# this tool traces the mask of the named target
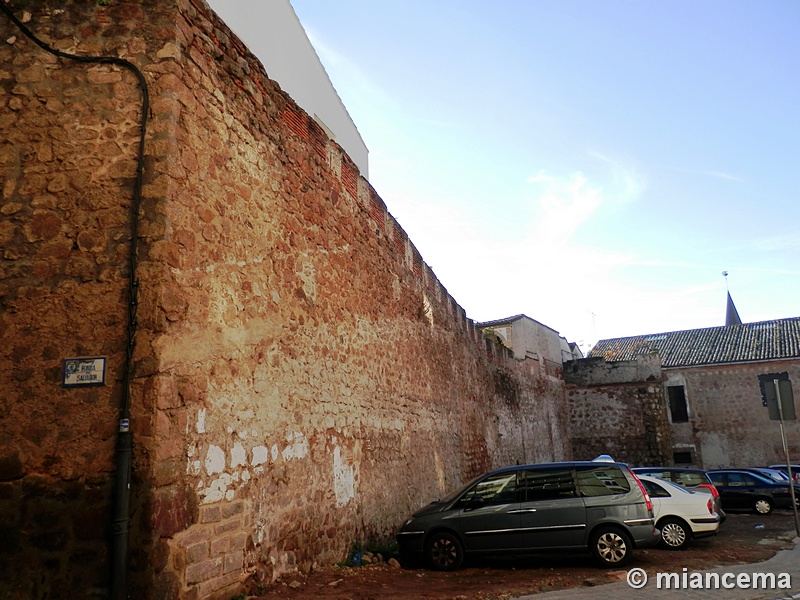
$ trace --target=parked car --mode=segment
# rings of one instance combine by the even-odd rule
[[[740,509],[748,509],[763,515],[770,514],[774,508],[791,508],[791,497],[789,483],[780,483],[748,470],[738,469],[715,469],[708,472],[711,479],[719,491],[725,510]],[[794,484],[796,498],[800,498],[800,486]]]
[[[404,557],[423,557],[432,568],[439,570],[457,570],[466,555],[510,553],[528,553],[559,551],[590,552],[601,565],[618,568],[629,561],[635,548],[645,548],[657,545],[662,537],[655,527],[651,501],[642,484],[625,464],[597,462],[567,462],[507,467],[481,475],[460,489],[416,512],[404,522],[396,538]]]
[[[632,470],[638,475],[642,474],[647,475],[675,483],[689,490],[707,493],[713,497],[715,512],[720,516],[721,522],[725,521],[726,515],[723,509],[719,492],[711,480],[707,471],[700,469],[676,467],[634,467]]]
[[[794,464],[790,464],[787,469],[787,464],[772,464],[767,467],[771,469],[776,469],[781,471],[791,477],[795,483],[800,483],[800,465]]]
[[[645,475],[638,475],[651,498],[657,527],[660,531],[663,545],[671,549],[683,549],[694,539],[716,535],[721,520],[714,507],[714,500],[709,493],[691,491],[670,481]]]

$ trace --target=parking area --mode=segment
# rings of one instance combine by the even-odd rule
[[[450,573],[436,572],[421,568],[395,568],[385,562],[359,567],[326,567],[307,575],[292,575],[263,590],[252,590],[253,598],[268,600],[280,598],[303,600],[317,599],[346,600],[388,599],[399,600],[425,599],[450,600],[509,600],[532,594],[618,582],[624,573],[596,568],[589,556],[534,556],[515,558],[495,558],[468,561],[463,568]],[[770,558],[780,551],[792,547],[795,534],[793,514],[789,511],[777,510],[766,516],[744,513],[730,514],[716,537],[697,540],[683,551],[652,549],[637,551],[633,560],[625,569],[637,567],[652,575],[658,572],[680,572],[685,568],[695,571],[719,566],[761,562]]]

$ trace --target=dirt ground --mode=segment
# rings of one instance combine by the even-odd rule
[[[375,600],[380,599],[403,600],[506,600],[522,595],[574,587],[598,585],[622,579],[625,572],[605,570],[594,566],[589,556],[548,556],[470,560],[458,571],[447,573],[436,572],[421,568],[397,568],[384,562],[360,567],[329,566],[309,574],[288,576],[249,598],[256,600]],[[625,568],[640,567],[650,573],[682,570],[685,566],[695,571],[724,565],[760,562],[789,547],[795,534],[793,513],[786,511],[775,511],[772,515],[730,514],[715,537],[694,541],[686,550],[674,551],[657,548],[637,551],[633,559]]]

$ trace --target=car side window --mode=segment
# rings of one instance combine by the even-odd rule
[[[726,483],[726,478],[724,473],[710,473],[709,476],[715,486],[724,486]]]
[[[525,501],[548,500],[575,497],[576,491],[571,469],[558,468],[556,469],[533,469],[525,470],[521,481],[522,489],[521,499]]]
[[[651,481],[642,479],[641,481],[651,498],[656,497],[671,497],[671,494],[663,487]]]
[[[628,480],[619,467],[611,466],[602,467],[598,466],[597,467],[579,468],[577,471],[577,478],[580,491],[582,496],[599,496],[626,493],[630,491],[630,486]]]
[[[470,502],[477,501],[487,505],[493,505],[517,502],[517,471],[512,471],[493,475],[479,482],[462,497],[460,504],[466,504]]]
[[[740,473],[728,473],[728,487],[744,487],[748,485],[748,479],[744,474]]]

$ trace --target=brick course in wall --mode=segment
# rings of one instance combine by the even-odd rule
[[[125,56],[145,74],[151,98],[140,231],[139,298],[131,408],[134,443],[129,566],[132,595],[153,598],[229,598],[249,580],[263,584],[287,572],[341,560],[353,541],[386,541],[409,512],[487,468],[510,463],[571,458],[563,380],[538,371],[484,340],[388,212],[383,201],[337,145],[269,78],[260,65],[202,1],[114,2],[109,6],[45,0],[28,9],[31,28],[56,47],[76,54]],[[135,77],[115,66],[74,64],[51,56],[26,39],[3,18],[0,52],[0,170],[3,194],[0,204],[0,440],[0,592],[31,598],[56,597],[64,591],[87,597],[107,595],[113,456],[125,361],[130,214],[141,97]],[[70,389],[60,387],[61,361],[68,356],[102,356],[109,361],[105,387]]]

